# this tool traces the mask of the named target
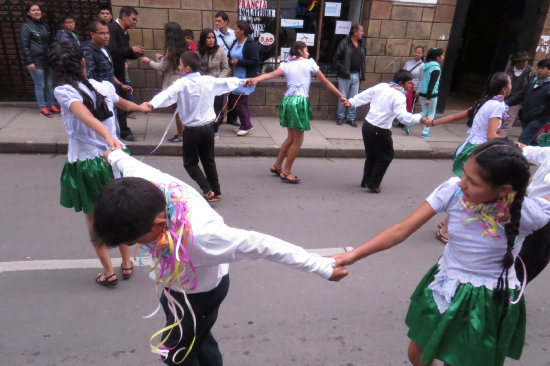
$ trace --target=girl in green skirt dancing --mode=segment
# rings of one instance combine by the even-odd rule
[[[287,82],[287,89],[279,108],[280,125],[287,128],[288,136],[282,144],[275,163],[270,170],[274,174],[278,175],[282,181],[295,184],[300,182],[301,178],[291,173],[292,165],[300,150],[304,136],[304,131],[310,130],[310,122],[313,118],[309,100],[309,88],[311,81],[311,75],[315,75],[327,89],[337,95],[341,102],[348,101],[331,82],[327,80],[314,60],[310,59],[307,44],[298,40],[290,50],[290,57],[288,61],[281,64],[279,68],[272,72],[247,80],[246,86],[252,86],[262,81],[285,75]]]
[[[88,80],[83,76],[81,65],[82,53],[78,47],[68,42],[54,44],[50,52],[50,61],[54,70],[54,94],[61,107],[61,113],[68,136],[68,156],[61,175],[61,205],[78,211],[84,211],[90,237],[104,270],[96,276],[96,282],[100,285],[115,285],[117,281],[108,250],[95,236],[92,226],[94,201],[105,184],[114,178],[111,167],[103,161],[103,152],[109,148],[114,149],[124,147],[116,136],[115,121],[113,115],[113,105],[127,111],[149,112],[149,108],[145,105],[139,106],[116,95],[114,85],[107,81]],[[132,275],[133,269],[128,246],[122,245],[120,251],[122,258],[122,274],[125,279]]]
[[[509,140],[493,139],[477,147],[465,164],[463,178],[453,177],[436,188],[421,206],[403,221],[386,229],[367,242],[349,252],[334,256],[336,265],[348,265],[377,252],[391,248],[403,241],[439,212],[444,211],[450,215],[449,228],[449,242],[437,264],[429,270],[413,293],[405,322],[409,328],[409,359],[414,366],[436,366],[435,359],[451,366],[502,366],[506,357],[520,359],[525,337],[526,314],[522,283],[518,280],[513,264],[526,236],[544,226],[550,219],[550,203],[546,199],[525,197],[530,174],[529,166],[520,149]]]

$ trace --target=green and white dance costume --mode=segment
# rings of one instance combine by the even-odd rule
[[[406,322],[409,328],[408,337],[424,349],[420,361],[429,365],[436,359],[454,366],[498,366],[503,364],[506,357],[520,359],[525,338],[526,316],[524,297],[518,298],[521,284],[512,265],[508,279],[513,301],[507,304],[495,302],[492,296],[502,270],[501,263],[507,247],[507,241],[503,226],[489,220],[484,221],[476,212],[495,212],[488,204],[480,208],[466,201],[458,185],[460,178],[453,177],[435,189],[426,200],[436,212],[444,211],[449,214],[449,242],[437,264],[428,271],[412,295]],[[550,203],[543,199],[525,197],[521,211],[521,222],[513,254],[517,255],[526,236],[544,226],[550,218]]]
[[[487,142],[487,133],[489,126],[489,122],[491,118],[498,118],[502,121],[506,116],[507,107],[503,100],[502,96],[496,96],[483,104],[474,117],[472,127],[467,131],[468,135],[466,139],[456,150],[452,169],[453,173],[460,177],[462,176],[464,164],[475,149],[479,145]]]
[[[314,117],[310,106],[309,95],[309,89],[311,81],[311,75],[316,73],[320,69],[314,60],[297,57],[293,57],[280,66],[286,78],[288,88],[281,102],[279,109],[279,114],[280,124],[282,127],[293,128],[302,131],[306,131],[310,130],[310,122]]]
[[[68,150],[67,159],[60,178],[61,188],[60,202],[62,206],[89,213],[93,211],[94,202],[103,186],[114,178],[113,172],[110,165],[105,164],[102,153],[109,147],[103,138],[79,119],[71,112],[70,107],[73,102],[83,102],[83,98],[77,90],[70,85],[66,84],[55,88],[54,94],[61,107],[61,113],[68,136]],[[113,113],[113,107],[119,99],[112,84],[106,81],[100,82],[93,80],[89,80],[90,84],[101,94],[105,96],[105,101],[108,108]],[[114,115],[101,122],[106,126],[113,138],[117,139]],[[95,96],[83,83],[77,83],[82,92],[88,94],[95,103]]]

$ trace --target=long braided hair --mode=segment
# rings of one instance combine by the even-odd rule
[[[98,120],[103,121],[113,116],[113,113],[109,110],[105,101],[105,96],[98,92],[86,78],[82,73],[81,62],[83,56],[78,46],[70,42],[54,43],[49,52],[50,63],[54,72],[54,86],[67,85],[71,85],[83,97],[83,103]],[[88,93],[79,88],[79,82],[85,85],[95,96],[95,103]]]
[[[494,97],[500,94],[503,88],[507,86],[510,79],[507,73],[503,72],[497,72],[491,76],[487,85],[486,90],[482,98],[475,102],[473,106],[469,109],[468,113],[468,117],[467,126],[471,128],[475,116],[482,106],[488,101]]]
[[[529,165],[519,148],[511,140],[498,138],[490,140],[475,149],[472,156],[480,167],[480,174],[482,179],[493,187],[509,184],[515,192],[515,197],[509,208],[510,216],[510,221],[504,226],[507,242],[506,252],[502,260],[502,271],[497,282],[497,286],[494,290],[494,299],[498,301],[507,303],[509,296],[509,286],[508,281],[509,269],[514,263],[514,259],[513,250],[516,238],[519,232],[521,216],[521,208],[525,195],[530,176]]]

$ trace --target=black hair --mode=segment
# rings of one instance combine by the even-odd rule
[[[214,18],[218,18],[219,17],[223,19],[221,20],[228,21],[229,21],[229,17],[228,16],[225,12],[221,11],[220,11],[215,14]]]
[[[219,46],[215,40],[215,42],[213,47],[209,47],[206,45],[206,41],[209,34],[213,33],[215,38],[215,34],[214,31],[210,28],[204,28],[201,32],[199,38],[198,44],[197,45],[197,49],[201,56],[207,54],[214,54],[218,51],[219,47]]]
[[[185,37],[189,37],[194,38],[194,34],[192,30],[188,29],[183,29],[183,36]]]
[[[97,30],[97,25],[107,26],[107,22],[106,24],[103,20],[97,19],[95,20],[93,20],[86,28],[88,32],[93,32],[94,34]]]
[[[421,59],[424,63],[425,56],[424,55],[425,51],[425,47],[420,45],[416,45],[418,46],[415,46],[413,50],[415,51],[420,48],[421,50],[422,48],[423,57],[422,55]]]
[[[550,59],[543,59],[537,63],[537,68],[546,68],[550,69]]]
[[[359,27],[362,27],[362,25],[358,23],[353,23],[350,28],[349,35],[349,37],[353,36],[355,32],[359,30]]]
[[[196,53],[194,52],[188,51],[183,53],[181,57],[181,61],[184,66],[189,66],[193,72],[196,72],[200,70],[201,62],[200,56]]]
[[[529,164],[523,155],[521,149],[508,139],[496,138],[478,146],[474,151],[471,157],[476,161],[480,168],[480,176],[487,183],[493,187],[509,184],[515,192],[515,197],[509,208],[510,216],[510,221],[504,226],[507,242],[506,252],[502,260],[502,271],[498,280],[497,286],[494,290],[494,299],[500,302],[507,302],[509,295],[508,277],[509,273],[509,268],[514,264],[514,256],[512,252],[519,229],[521,217],[521,209],[530,177]]]
[[[471,128],[475,116],[480,109],[487,101],[500,94],[503,88],[507,85],[510,78],[507,73],[503,72],[498,72],[490,76],[486,90],[482,98],[475,102],[473,106],[469,109],[468,114],[468,118],[467,125]]]
[[[134,177],[126,177],[111,181],[103,187],[94,205],[94,230],[97,236],[109,247],[115,247],[123,243],[128,243],[151,231],[156,216],[166,209],[166,200],[161,190],[152,183],[142,178]]]
[[[49,56],[50,64],[54,72],[54,86],[69,84],[83,97],[83,103],[98,120],[103,121],[114,115],[108,108],[105,102],[105,97],[97,91],[82,73],[81,62],[83,55],[79,47],[71,42],[65,41],[64,42],[54,43],[50,49],[48,56]],[[85,85],[95,96],[96,101],[94,106],[93,99],[85,91],[81,90],[78,84],[79,82]]]
[[[76,21],[76,18],[71,14],[66,14],[62,16],[59,19],[59,24],[63,25],[62,24],[67,20],[65,19],[72,19]]]
[[[307,46],[305,42],[301,41],[296,41],[292,47],[290,51],[290,56],[300,56],[300,51],[305,48],[307,48]]]
[[[130,16],[133,14],[137,15],[139,14],[136,8],[135,8],[131,6],[124,6],[120,9],[119,14],[119,18],[122,19],[123,17],[123,15]]]
[[[253,33],[252,27],[250,25],[248,21],[244,20],[238,20],[236,23],[236,27],[242,30],[243,31],[245,36],[247,36]]]
[[[168,22],[164,24],[165,41],[164,56],[167,57],[170,66],[175,70],[178,68],[181,55],[188,50],[188,46],[185,40],[184,32],[179,24],[175,22]]]
[[[436,61],[437,57],[438,57],[444,54],[444,49],[440,48],[430,48],[426,56],[426,62]]]
[[[400,69],[395,73],[393,78],[393,82],[397,84],[401,83],[404,84],[409,81],[413,79],[413,74],[409,71],[404,69]]]
[[[108,10],[112,15],[112,9],[110,5],[105,3],[105,4],[100,5],[98,12],[99,13],[103,10]]]

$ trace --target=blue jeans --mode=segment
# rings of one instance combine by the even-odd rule
[[[433,119],[436,113],[436,108],[438,100],[438,98],[437,97],[433,98],[430,99],[430,104],[427,106],[424,104],[427,98],[420,96],[419,98],[419,102],[421,105],[422,109],[420,114],[424,117],[427,117]],[[430,130],[430,127],[424,126],[423,130],[423,134],[428,134]]]
[[[350,73],[350,79],[338,78],[338,90],[348,99],[358,94],[360,81],[359,73]],[[348,108],[347,115],[346,119],[346,108],[342,106],[341,102],[339,100],[338,102],[337,118],[341,119],[354,120],[356,115],[356,108],[352,107]]]
[[[536,135],[540,129],[544,126],[547,121],[540,119],[536,119],[527,123],[523,128],[521,133],[519,137],[519,142],[520,142],[526,145],[538,146]]]
[[[55,105],[55,100],[53,92],[53,72],[51,68],[47,67],[36,67],[35,71],[28,69],[30,73],[34,83],[35,89],[35,97],[40,109],[49,108]]]

